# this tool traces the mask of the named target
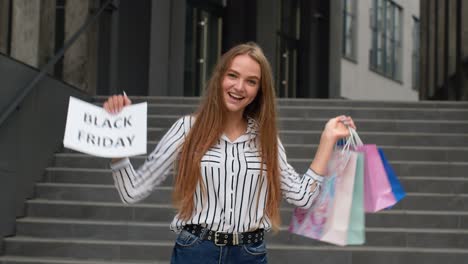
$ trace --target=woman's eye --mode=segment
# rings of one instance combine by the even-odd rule
[[[256,85],[257,83],[257,81],[253,80],[248,80],[248,83],[252,85]]]
[[[231,78],[236,78],[236,75],[233,73],[228,73],[227,76]]]

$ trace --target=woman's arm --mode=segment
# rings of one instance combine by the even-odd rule
[[[128,158],[113,158],[110,165],[115,185],[121,198],[124,203],[135,203],[147,197],[156,186],[166,179],[168,173],[173,166],[179,151],[179,148],[183,143],[185,139],[185,124],[191,124],[191,116],[185,116],[176,121],[159,142],[155,149],[150,153],[142,166],[136,171]],[[104,102],[103,107],[106,111],[112,114],[119,113],[124,107],[132,104],[131,100],[124,94],[111,96]]]
[[[287,202],[296,206],[307,208],[311,206],[320,192],[320,187],[324,177],[318,174],[309,168],[305,174],[301,175],[295,171],[295,169],[288,163],[286,153],[286,152],[279,138],[278,141],[279,167],[280,169],[280,187],[283,196]]]
[[[135,203],[147,197],[152,191],[152,190],[167,178],[168,173],[173,166],[182,145],[185,139],[185,124],[190,122],[191,116],[185,116],[176,121],[173,125],[160,141],[152,153],[150,153],[142,166],[135,170],[127,157],[111,164],[112,173],[115,185],[123,202],[126,203]]]

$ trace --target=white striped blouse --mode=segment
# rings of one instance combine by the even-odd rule
[[[271,229],[271,222],[264,212],[267,195],[266,168],[261,172],[259,153],[257,147],[257,125],[253,119],[249,119],[247,131],[233,142],[223,134],[216,144],[206,152],[201,162],[201,174],[207,191],[204,197],[199,184],[193,197],[195,208],[193,215],[187,222],[180,220],[176,214],[170,226],[171,230],[179,232],[185,224],[197,224],[206,225],[209,229],[222,232],[246,232],[262,228],[267,231]],[[127,158],[111,165],[115,185],[124,203],[135,203],[147,197],[155,187],[165,180],[180,152],[180,148],[194,121],[194,117],[184,116],[176,121],[159,142],[154,150],[139,169],[135,170]],[[299,175],[287,161],[285,150],[278,138],[279,148],[279,160],[281,180],[280,188],[286,201],[296,206],[307,208],[311,206],[319,193],[323,177],[315,173],[310,169],[303,175]],[[317,186],[312,190],[314,182]]]

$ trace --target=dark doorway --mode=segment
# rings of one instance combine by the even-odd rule
[[[221,54],[223,15],[224,10],[222,4],[215,1],[187,1],[186,18],[185,53],[184,82],[184,96],[198,96],[202,95],[211,72],[218,58]]]

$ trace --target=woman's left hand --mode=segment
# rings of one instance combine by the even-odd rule
[[[341,115],[341,116],[336,117],[329,120],[325,126],[325,128],[322,134],[322,136],[324,136],[328,139],[334,141],[332,142],[337,142],[339,139],[349,137],[350,133],[349,134],[348,126],[356,130],[356,126],[355,126],[354,122],[350,116]]]

